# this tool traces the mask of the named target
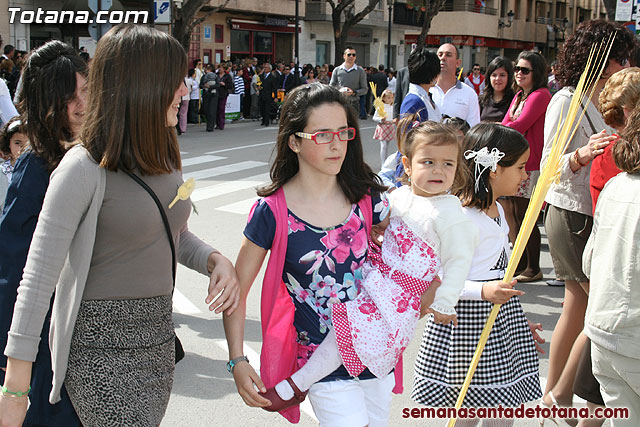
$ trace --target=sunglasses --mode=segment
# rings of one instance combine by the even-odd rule
[[[356,57],[356,54],[354,53],[347,53],[346,55],[349,57]]]
[[[516,66],[515,69],[515,73],[521,72],[523,76],[524,75],[528,75],[532,70],[532,69],[526,67]]]
[[[339,140],[344,142],[353,140],[355,138],[356,132],[355,128],[347,128],[336,132],[328,131],[322,131],[312,134],[300,132],[295,133],[295,135],[302,138],[311,139],[316,144],[328,144],[332,142],[337,135]]]

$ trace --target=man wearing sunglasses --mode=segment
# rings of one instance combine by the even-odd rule
[[[360,96],[364,96],[368,93],[367,78],[364,69],[355,64],[356,58],[356,50],[351,47],[346,47],[343,55],[344,63],[334,69],[330,84],[339,88],[345,95],[350,97],[353,105],[356,111],[360,112]]]
[[[485,78],[481,73],[481,69],[480,65],[476,63],[473,66],[472,70],[472,74],[465,78],[465,84],[474,89],[474,90],[478,96],[482,95],[485,85]]]
[[[462,62],[459,58],[457,49],[453,44],[445,43],[438,48],[437,55],[440,60],[440,65],[441,71],[438,77],[436,85],[430,88],[430,92],[433,100],[442,114],[445,114],[451,117],[458,117],[463,119],[472,127],[480,122],[480,115],[478,97],[476,93],[473,89],[462,82],[458,81],[456,71]]]

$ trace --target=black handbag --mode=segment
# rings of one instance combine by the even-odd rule
[[[144,189],[149,194],[156,204],[159,210],[169,242],[172,254],[172,265],[173,289],[175,289],[176,271],[176,255],[175,248],[169,223],[166,214],[162,205],[155,193],[140,177],[128,171],[123,171],[128,175]],[[177,363],[184,358],[185,354],[183,347],[179,339],[176,334],[175,339],[175,363]]]

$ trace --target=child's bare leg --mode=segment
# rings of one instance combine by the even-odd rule
[[[389,146],[390,141],[386,141],[380,140],[380,150],[381,168],[384,163],[387,157],[388,146]]]
[[[342,365],[342,360],[338,348],[335,333],[332,328],[321,344],[316,349],[305,365],[291,376],[292,380],[300,390],[304,392],[309,389],[312,385],[330,374]],[[278,383],[275,387],[277,393],[284,401],[293,398],[294,394],[293,390],[286,380]]]

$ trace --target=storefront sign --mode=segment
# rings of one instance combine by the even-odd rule
[[[348,34],[347,42],[356,43],[372,43],[373,39],[372,33],[372,29],[365,28],[363,29],[351,29]]]
[[[426,41],[426,46],[439,46],[445,43],[452,43],[457,46],[491,47],[525,50],[531,50],[535,46],[534,42],[500,39],[485,37],[433,35],[428,35]],[[408,44],[417,43],[418,35],[416,34],[405,34],[405,43]]]
[[[288,26],[289,23],[287,19],[282,19],[269,17],[265,17],[264,22],[265,25],[278,26]]]

